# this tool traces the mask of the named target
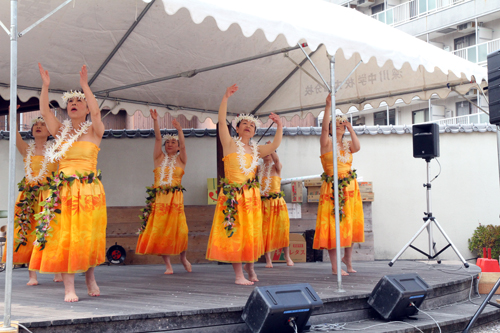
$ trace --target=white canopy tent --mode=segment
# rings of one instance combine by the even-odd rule
[[[415,96],[428,100],[433,93],[445,98],[453,89],[463,94],[487,78],[485,69],[405,34],[355,11],[319,0],[255,0],[249,1],[219,0],[169,0],[145,2],[128,0],[99,0],[72,1],[25,35],[17,41],[17,30],[21,31],[62,4],[65,0],[23,0],[17,12],[18,0],[11,0],[11,14],[6,10],[0,11],[0,18],[7,33],[14,32],[9,55],[9,34],[0,34],[0,96],[11,101],[11,109],[15,109],[15,94],[23,101],[38,95],[41,83],[36,62],[41,62],[51,75],[51,99],[58,100],[62,91],[78,88],[79,70],[84,63],[89,67],[91,88],[98,98],[114,113],[125,109],[130,115],[140,109],[146,116],[150,107],[154,107],[163,115],[166,111],[174,116],[182,114],[189,119],[196,115],[201,121],[210,118],[217,122],[217,110],[225,87],[237,82],[241,90],[232,97],[229,107],[230,116],[245,112],[252,112],[264,118],[272,111],[288,118],[312,112],[315,116],[322,111],[327,90],[318,79],[297,43],[308,43],[306,49],[319,69],[334,85],[346,80],[336,95],[336,104],[344,113],[352,106],[362,109],[367,103],[377,108],[383,100],[392,106],[398,98],[408,102]],[[15,190],[13,181],[9,186],[9,243],[13,241],[13,213]],[[11,180],[15,179],[15,136],[11,130],[10,160]],[[10,279],[6,278],[6,308],[4,326],[10,323]],[[295,63],[302,65],[315,79],[297,70]],[[16,128],[15,117],[10,117],[11,128]],[[350,77],[351,72],[362,59],[363,63]],[[12,18],[11,30],[4,26]],[[341,290],[340,269],[337,281]],[[338,221],[338,201],[336,215]]]

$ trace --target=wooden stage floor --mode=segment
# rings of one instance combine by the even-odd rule
[[[174,265],[174,275],[164,275],[164,265],[99,266],[96,270],[96,278],[101,290],[101,297],[91,297],[87,295],[83,274],[76,274],[76,288],[80,301],[76,303],[63,303],[64,292],[63,284],[52,282],[53,275],[39,274],[39,286],[25,286],[29,276],[27,269],[15,269],[13,275],[12,319],[33,327],[54,325],[70,320],[74,323],[99,320],[106,321],[136,319],[158,316],[172,315],[181,316],[203,312],[224,312],[242,309],[254,287],[250,286],[239,286],[234,284],[234,274],[231,265],[201,264],[193,266],[193,273],[186,273],[181,265]],[[255,286],[300,283],[309,282],[323,301],[359,298],[371,293],[376,283],[385,275],[391,274],[418,273],[431,287],[444,286],[461,281],[466,286],[479,271],[478,267],[473,265],[467,270],[458,262],[452,264],[428,265],[423,262],[405,261],[399,260],[390,268],[387,261],[356,262],[354,266],[358,272],[344,278],[343,285],[346,292],[340,294],[337,290],[336,276],[331,275],[331,267],[329,263],[297,263],[293,268],[277,263],[273,269],[266,269],[263,264],[256,264],[256,271],[260,280]],[[2,300],[0,310],[3,314],[4,302],[5,271],[0,276],[0,296]]]

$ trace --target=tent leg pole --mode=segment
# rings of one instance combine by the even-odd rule
[[[333,173],[334,185],[335,218],[336,248],[337,280],[338,288],[337,292],[345,292],[342,287],[342,278],[341,271],[342,273],[341,260],[340,233],[339,212],[338,172],[337,157],[337,151],[336,136],[334,131],[333,133],[333,120],[335,119],[336,105],[335,92],[334,88],[335,82],[335,58],[333,55],[330,59],[330,73],[331,81],[330,79],[331,89],[331,101],[332,99],[331,108],[332,130],[333,165],[334,167]],[[325,121],[329,121],[328,119]]]
[[[17,126],[16,122],[17,104],[17,42],[18,38],[17,27],[17,10],[18,0],[11,0],[11,30],[10,39],[11,43],[10,93],[10,103],[9,120],[10,124],[9,133],[9,173],[8,196],[8,210],[7,233],[6,260],[5,293],[3,327],[0,327],[0,331],[12,331],[11,322],[12,277],[13,264],[14,224],[15,191],[16,167],[16,136]]]

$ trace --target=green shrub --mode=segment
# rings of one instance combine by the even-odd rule
[[[488,225],[484,226],[480,224],[475,230],[472,237],[468,241],[468,246],[469,250],[480,257],[482,258],[483,248],[492,248],[492,259],[498,259],[500,254],[500,226]]]

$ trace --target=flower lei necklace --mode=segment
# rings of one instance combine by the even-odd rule
[[[340,154],[341,148],[338,142],[337,143],[337,158],[340,162],[345,163],[346,163],[349,161],[350,157],[350,148],[349,141],[345,138],[343,138],[342,141],[344,155],[342,155]]]
[[[55,143],[47,149],[45,155],[49,155],[49,160],[53,163],[60,160],[66,152],[72,145],[82,134],[87,133],[87,131],[92,124],[90,121],[83,122],[80,127],[75,133],[67,138],[69,132],[73,129],[71,122],[72,121],[66,120],[63,123],[63,128],[59,135],[56,136]]]
[[[47,171],[47,166],[49,162],[49,156],[46,154],[44,154],[44,158],[41,164],[41,168],[37,176],[33,178],[31,166],[31,161],[35,151],[35,142],[31,141],[28,145],[26,158],[25,159],[25,177],[29,183],[38,183],[42,181]],[[49,148],[51,143],[47,142],[44,145],[44,149],[45,151]]]
[[[261,196],[268,196],[269,194],[270,187],[271,183],[271,179],[270,174],[271,176],[272,166],[275,164],[272,162],[268,164],[264,162],[261,167],[259,174],[259,178],[261,183],[261,185],[264,178],[267,180],[264,183],[264,188],[261,189]]]
[[[178,155],[179,156],[180,153],[178,152],[171,158],[166,154],[162,163],[160,167],[160,180],[159,185],[162,186],[168,185],[169,186],[171,185],[173,178],[173,174]],[[164,182],[163,179],[165,176],[165,172],[167,167],[169,168],[167,178]]]
[[[240,137],[234,139],[237,146],[237,152],[241,171],[247,176],[252,172],[254,172],[254,171],[258,164],[259,155],[258,150],[258,145],[252,142],[249,144],[252,148],[252,160],[251,164],[249,168],[245,168],[246,163],[244,145],[246,145],[242,142]]]

